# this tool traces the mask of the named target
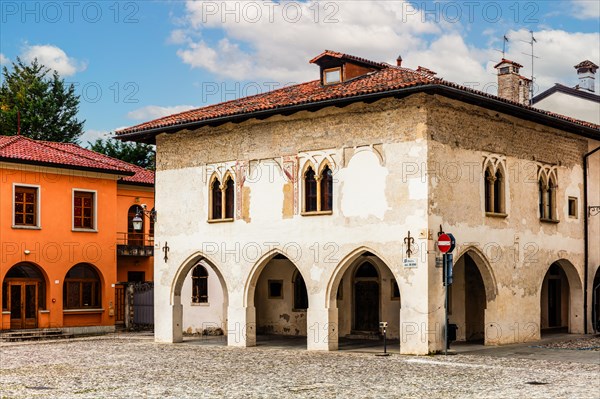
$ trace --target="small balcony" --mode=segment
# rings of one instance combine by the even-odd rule
[[[148,234],[136,233],[117,233],[117,256],[124,256],[150,257],[154,255],[154,237]]]

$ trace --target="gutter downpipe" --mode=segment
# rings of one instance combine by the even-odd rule
[[[584,299],[584,334],[588,334],[588,288],[589,280],[588,276],[589,270],[589,223],[588,186],[588,158],[596,152],[600,151],[600,146],[584,155],[583,160],[583,166],[584,178],[583,182],[584,190],[584,210],[585,214],[584,223]],[[593,326],[594,330],[595,326]]]

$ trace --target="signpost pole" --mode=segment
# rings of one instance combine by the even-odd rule
[[[445,356],[447,356],[448,344],[449,331],[448,330],[449,326],[448,317],[448,286],[447,282],[448,280],[447,271],[448,273],[447,264],[448,258],[446,254],[443,254],[443,282],[445,289],[445,330],[444,328],[445,333],[444,336],[445,340],[444,345],[445,343],[444,352]]]

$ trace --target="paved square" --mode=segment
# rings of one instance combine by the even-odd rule
[[[379,358],[373,354],[347,351],[333,352],[310,352],[292,347],[284,349],[265,345],[253,348],[234,348],[198,341],[172,345],[154,343],[150,337],[130,335],[39,343],[5,344],[0,348],[0,398],[30,398],[34,397],[63,398],[221,398],[286,398],[354,398],[358,397],[381,398],[509,398],[549,398],[553,397],[598,398],[600,391],[600,365],[569,362],[576,351],[565,351],[565,361],[554,361],[468,354],[419,357],[393,355]]]

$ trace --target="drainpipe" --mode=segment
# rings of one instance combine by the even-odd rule
[[[596,152],[600,151],[600,147],[599,147],[584,155],[583,160],[583,164],[584,178],[583,182],[584,190],[584,210],[585,214],[584,221],[584,333],[588,334],[588,315],[587,311],[588,307],[588,281],[589,265],[588,267],[589,259],[589,222],[588,220],[589,216],[588,193],[588,158]]]

